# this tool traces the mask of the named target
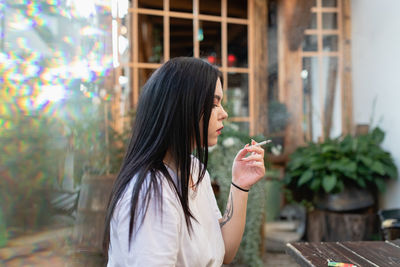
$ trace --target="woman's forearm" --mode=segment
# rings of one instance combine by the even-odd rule
[[[240,190],[231,185],[231,187],[225,212],[222,218],[219,220],[224,242],[225,246],[225,252],[224,263],[226,264],[231,262],[234,258],[236,254],[243,236],[246,219],[246,211],[247,207],[248,193]]]

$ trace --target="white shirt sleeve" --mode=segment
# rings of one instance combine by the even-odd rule
[[[124,260],[124,266],[175,266],[180,245],[181,215],[178,209],[179,201],[167,184],[163,184],[163,197],[162,216],[158,201],[152,197],[149,203],[146,215],[140,227],[135,226],[130,243],[130,249],[128,245],[130,213],[130,206],[131,190],[129,190],[122,200],[118,209],[117,222],[117,234],[119,238],[119,246],[122,250],[120,255]],[[141,218],[138,218],[137,222],[141,222]]]

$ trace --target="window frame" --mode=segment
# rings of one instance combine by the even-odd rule
[[[228,89],[228,73],[244,73],[248,74],[248,103],[249,111],[248,116],[234,117],[229,117],[229,121],[234,122],[245,122],[249,123],[249,135],[255,135],[254,88],[254,62],[253,47],[254,33],[252,20],[253,16],[253,0],[247,0],[247,18],[240,18],[228,17],[228,0],[221,0],[221,16],[199,14],[199,0],[193,0],[193,13],[186,12],[170,11],[169,6],[170,0],[163,0],[163,10],[138,7],[138,0],[133,0],[131,5],[128,10],[130,21],[130,50],[131,56],[128,63],[117,66],[115,83],[120,89],[118,78],[121,73],[121,69],[128,67],[131,73],[130,85],[131,89],[131,105],[134,109],[138,102],[140,90],[139,81],[139,71],[142,69],[156,69],[160,67],[162,63],[139,62],[139,33],[138,29],[139,25],[139,15],[151,15],[163,17],[163,58],[164,62],[170,59],[170,18],[189,19],[193,20],[193,33],[197,33],[199,29],[199,21],[221,22],[221,60],[222,65],[218,67],[223,75],[224,83],[223,88],[225,96]],[[228,24],[232,24],[243,25],[247,27],[248,63],[248,67],[228,67]],[[193,34],[193,56],[200,59],[200,42],[197,38],[197,34]],[[227,96],[223,99],[227,102]]]

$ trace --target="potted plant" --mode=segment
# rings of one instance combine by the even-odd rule
[[[318,144],[310,142],[307,146],[298,148],[291,156],[286,169],[285,182],[289,198],[307,203],[308,207],[339,212],[358,210],[370,207],[373,203],[377,193],[385,190],[386,179],[397,178],[398,172],[390,153],[382,149],[381,144],[384,138],[384,132],[378,127],[366,134],[354,137],[349,135],[343,138],[330,139]]]

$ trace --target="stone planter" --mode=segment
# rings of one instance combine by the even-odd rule
[[[328,242],[339,241],[358,241],[370,239],[370,237],[374,235],[376,228],[377,216],[372,207],[375,203],[373,195],[369,191],[352,187],[348,187],[338,194],[326,194],[317,196],[314,200],[316,209],[308,213],[307,218],[307,237],[308,241],[313,242],[330,241]]]
[[[333,212],[316,209],[307,213],[307,230],[306,237],[309,242],[319,242],[324,241],[328,242],[343,241],[357,241],[368,240],[371,236],[375,234],[376,227],[376,215],[371,209],[360,213],[355,213]]]

